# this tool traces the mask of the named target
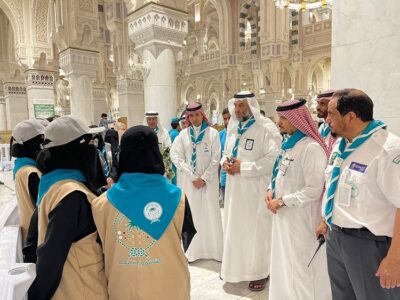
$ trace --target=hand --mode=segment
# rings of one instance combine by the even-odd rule
[[[230,169],[232,165],[233,164],[229,163],[229,159],[226,159],[225,162],[224,162],[222,167],[225,172],[230,173]]]
[[[268,210],[269,209],[269,205],[273,198],[272,194],[272,190],[268,190],[266,196],[264,200],[265,200]]]
[[[205,183],[203,179],[199,178],[197,178],[197,179],[193,181],[193,184],[195,188],[200,189],[205,185]]]
[[[113,179],[109,177],[109,178],[106,179],[107,185],[103,186],[103,188],[107,189],[107,190],[111,188],[114,183],[114,180]]]
[[[315,232],[317,237],[320,237],[318,236],[322,235],[326,238],[328,227],[328,225],[326,224],[324,219],[322,217],[320,221],[320,222],[317,227]]]
[[[240,166],[241,162],[238,160],[234,158],[231,158],[231,159],[233,162],[230,168],[230,172],[232,173],[231,175],[237,174],[240,173]]]
[[[388,255],[381,262],[377,272],[376,272],[375,276],[380,277],[380,283],[382,288],[390,289],[391,288],[400,287],[400,259],[393,257],[392,257]]]
[[[278,210],[282,207],[279,202],[280,202],[279,199],[273,199],[269,201],[269,205],[267,205],[268,209],[274,214],[276,214]]]

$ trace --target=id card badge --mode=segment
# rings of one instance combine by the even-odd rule
[[[344,206],[345,207],[349,207],[350,205],[351,199],[352,189],[351,185],[344,183],[343,184],[342,182],[338,184],[338,202],[337,200],[338,205]]]
[[[254,142],[254,140],[252,139],[246,139],[245,142],[245,150],[253,150]]]

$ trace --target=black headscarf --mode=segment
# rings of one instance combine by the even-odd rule
[[[117,131],[113,129],[108,129],[105,134],[105,139],[104,137],[105,142],[110,144],[113,154],[116,153],[118,153],[119,149],[119,138],[118,131]]]
[[[153,130],[147,126],[140,125],[129,128],[123,135],[121,140],[118,171],[118,177],[123,173],[134,173],[155,174],[159,174],[163,175],[165,173],[163,159],[159,149],[158,140],[157,136]]]
[[[87,185],[90,190],[95,193],[101,187],[107,184],[103,171],[96,147],[88,143],[92,140],[92,135],[88,134],[82,136],[75,140],[64,145],[43,149],[39,154],[36,161],[38,169],[44,174],[46,174],[57,169],[73,169],[80,170],[88,179]]]
[[[43,143],[44,139],[44,135],[39,135],[27,141],[26,140],[23,144],[15,143],[14,144],[14,139],[12,136],[10,142],[11,154],[13,157],[20,158],[25,157],[30,158],[34,160],[36,160],[37,157],[41,149],[41,144]]]

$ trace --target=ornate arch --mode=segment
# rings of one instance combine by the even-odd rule
[[[225,53],[229,53],[232,48],[232,18],[230,17],[231,13],[231,9],[230,5],[229,0],[206,0],[202,10],[202,15],[206,8],[210,5],[214,6],[217,12],[219,20],[219,30],[220,49]]]
[[[320,63],[327,60],[331,61],[331,57],[327,55],[323,55],[321,56],[315,57],[312,62],[309,66],[306,71],[307,81],[306,83],[309,89],[310,87],[311,89],[313,80],[313,75],[315,71],[320,71],[315,73],[317,74],[315,75],[319,75],[317,82],[323,82],[326,80],[327,72],[320,67],[322,66],[319,66]],[[317,93],[320,91],[315,91],[313,92]],[[328,86],[327,86],[323,88],[328,88]]]
[[[312,74],[317,65],[321,62],[328,59],[331,60],[331,57],[327,55],[323,55],[321,56],[315,57],[310,64],[307,70],[306,69],[307,79],[307,83],[310,82],[311,82],[312,76]]]
[[[250,0],[243,4],[240,12],[239,21],[239,46],[242,51],[245,50],[245,31],[247,26],[247,21],[250,22],[251,28],[251,53],[253,57],[257,55],[257,47],[259,27],[258,15],[256,20],[250,13],[251,6],[255,6],[259,8],[259,4],[257,0]]]
[[[19,44],[20,43],[24,43],[23,19],[23,15],[22,1],[19,0],[11,1],[0,0],[0,8],[5,14],[8,18],[11,24],[12,29],[14,34],[14,42]],[[18,19],[18,17],[22,18],[22,19]]]

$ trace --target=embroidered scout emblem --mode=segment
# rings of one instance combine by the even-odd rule
[[[393,163],[398,164],[399,166],[400,162],[400,155],[396,156],[393,160]]]
[[[144,216],[152,223],[157,222],[161,221],[159,220],[162,215],[163,211],[162,207],[159,203],[155,202],[149,202],[144,208]]]

